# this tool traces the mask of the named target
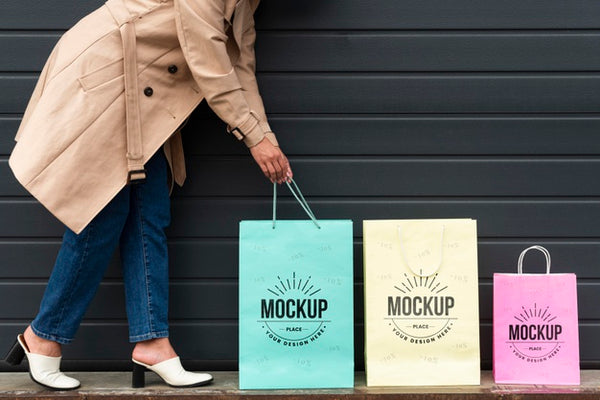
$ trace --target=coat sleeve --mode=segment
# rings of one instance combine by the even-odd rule
[[[256,35],[253,11],[249,6],[245,8],[246,15],[236,17],[243,17],[245,21],[244,31],[241,38],[240,48],[240,55],[235,64],[234,68],[237,74],[242,87],[243,93],[252,110],[258,115],[262,129],[266,132],[270,140],[275,144],[277,143],[274,135],[269,125],[262,99],[260,95],[255,73],[256,69],[255,46]]]
[[[212,110],[225,122],[233,128],[232,132],[239,140],[243,140],[248,147],[254,146],[268,136],[266,121],[261,120],[261,110],[253,110],[245,95],[241,82],[227,52],[226,43],[228,38],[225,32],[225,0],[174,0],[176,16],[177,33],[184,55],[196,82]]]

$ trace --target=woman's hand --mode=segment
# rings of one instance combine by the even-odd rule
[[[288,160],[279,147],[274,146],[269,140],[264,139],[256,145],[250,148],[250,151],[254,159],[261,169],[264,174],[272,183],[276,182],[280,184],[291,180],[293,176]]]

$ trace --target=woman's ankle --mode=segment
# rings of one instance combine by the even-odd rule
[[[177,355],[168,338],[159,338],[138,342],[136,344],[132,353],[132,358],[147,365],[154,365],[160,362],[176,357]]]
[[[51,357],[60,357],[62,353],[60,344],[56,342],[43,338],[35,334],[30,325],[28,326],[25,331],[23,335],[26,344],[30,353],[38,354]]]

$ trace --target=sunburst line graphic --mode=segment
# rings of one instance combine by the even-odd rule
[[[267,291],[279,297],[281,295],[285,295],[287,291],[292,290],[298,290],[309,296],[313,296],[322,290],[321,288],[315,288],[315,284],[310,284],[311,276],[308,277],[302,287],[303,279],[299,279],[296,284],[296,274],[297,273],[293,272],[291,282],[289,277],[284,279],[277,275],[278,284],[273,285],[274,289],[268,288]]]
[[[406,294],[419,287],[425,288],[436,294],[441,292],[448,288],[447,285],[440,288],[442,282],[435,282],[438,274],[436,273],[430,281],[428,276],[423,279],[423,276],[419,276],[418,281],[416,276],[410,277],[404,272],[405,281],[400,282],[401,287],[397,285],[393,287],[402,293]]]
[[[429,288],[431,288],[431,286],[434,282],[437,277],[438,274],[436,273],[433,277],[431,282],[428,287]]]
[[[310,275],[309,277],[305,283],[304,287],[301,289],[303,292],[304,290],[308,284],[311,278]]]
[[[409,284],[411,289],[413,289],[414,288],[411,281],[410,280],[410,279],[406,273],[404,273],[404,275],[406,278]]]
[[[277,278],[279,281],[284,290],[287,291],[287,288],[286,290],[285,285],[279,276],[277,276]]]
[[[537,303],[534,303],[534,307],[527,309],[523,306],[521,306],[522,310],[518,315],[522,318],[520,318],[516,315],[512,316],[521,323],[527,322],[530,319],[534,317],[540,318],[545,322],[551,322],[558,317],[552,315],[549,311],[549,305],[543,311],[537,308]]]

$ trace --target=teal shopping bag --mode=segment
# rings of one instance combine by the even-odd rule
[[[274,189],[274,220],[262,221],[244,221],[240,222],[239,279],[239,389],[349,388],[354,386],[353,293],[352,220],[316,220],[308,205],[293,182],[294,186],[288,185],[311,219],[303,220],[275,220],[276,193]]]

